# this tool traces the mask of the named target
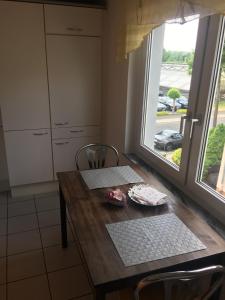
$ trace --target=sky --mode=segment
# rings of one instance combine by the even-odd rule
[[[164,43],[164,47],[166,50],[181,51],[190,51],[195,50],[196,41],[197,37],[197,33],[199,20],[195,18],[195,20],[190,21],[182,25],[178,24],[166,24],[165,28]]]

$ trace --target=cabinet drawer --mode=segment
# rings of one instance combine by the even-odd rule
[[[62,34],[77,35],[96,36],[100,36],[102,29],[102,11],[99,9],[86,8],[69,6],[45,5],[45,14],[46,30],[47,34]]]
[[[57,172],[70,171],[75,169],[75,155],[78,149],[87,144],[100,142],[98,137],[79,137],[81,138],[65,139],[61,139],[55,140],[52,142],[53,146],[53,159],[54,163],[55,179],[57,179],[56,174]],[[88,168],[87,158],[84,156],[85,157],[81,157],[81,167],[85,169],[86,168]]]
[[[96,126],[88,126],[86,127],[76,127],[64,128],[60,128],[52,129],[52,138],[55,139],[70,138],[86,136],[86,137],[90,136],[99,136],[100,134],[100,127]]]
[[[15,131],[5,132],[5,140],[7,160],[9,174],[10,184],[11,186],[15,186],[36,183],[41,182],[45,182],[53,180],[52,156],[51,145],[51,137],[49,128],[44,130],[35,130]]]

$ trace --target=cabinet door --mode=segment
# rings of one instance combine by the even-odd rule
[[[8,168],[9,173],[10,185],[14,186],[41,182],[45,182],[53,180],[52,156],[51,143],[51,137],[49,129],[43,129],[41,130],[35,130],[15,131],[5,132],[5,140],[7,156]]]
[[[101,42],[100,38],[90,37],[62,36],[47,36],[47,50],[49,77],[52,124],[52,128],[62,127],[92,125],[99,125],[100,121],[101,86]]]
[[[99,142],[99,137],[79,137],[81,138],[67,139],[63,139],[53,140],[53,149],[54,171],[56,175],[56,172],[67,171],[71,171],[76,169],[75,164],[75,155],[78,149],[83,146],[90,143],[95,143]],[[82,165],[83,168],[87,168],[87,164],[85,160],[85,158],[83,158]]]
[[[45,14],[46,30],[47,34],[64,34],[77,35],[96,36],[100,36],[102,32],[102,11],[99,9],[79,7],[68,6],[56,5],[44,5],[45,9]]]
[[[46,60],[44,31],[43,10],[43,6],[39,4],[34,4],[6,1],[0,1],[0,38],[1,42],[0,51],[0,101],[2,112],[4,130],[20,130],[27,129],[50,128],[49,106],[47,81]]]

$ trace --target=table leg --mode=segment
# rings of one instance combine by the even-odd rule
[[[66,209],[66,202],[65,202],[63,194],[60,186],[59,185],[60,202],[60,208],[61,226],[61,234],[62,244],[62,248],[66,248],[68,243],[67,242],[67,226]]]

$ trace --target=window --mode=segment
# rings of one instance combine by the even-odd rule
[[[194,59],[198,28],[198,18],[183,25],[177,24],[166,24],[155,30],[152,35],[149,45],[148,54],[149,77],[146,99],[145,123],[143,125],[143,144],[162,158],[173,164],[173,166],[179,168],[179,163],[177,163],[177,154],[181,153],[184,129],[184,117],[187,113],[192,74],[193,63]]]
[[[201,155],[198,167],[197,182],[208,187],[224,196],[225,196],[225,54],[224,31],[224,21],[221,27],[220,46],[217,50],[216,57],[216,61],[214,71],[212,74],[212,79],[208,105],[206,112],[206,117],[204,125],[203,138],[203,142],[201,148]]]
[[[146,49],[145,80],[144,87],[142,116],[136,120],[142,124],[139,134],[140,138],[139,143],[136,148],[138,154],[148,161],[152,166],[194,198],[224,221],[225,197],[225,42],[224,17],[214,15],[200,20],[195,19],[183,25],[175,24],[167,24],[155,29],[149,38]]]

